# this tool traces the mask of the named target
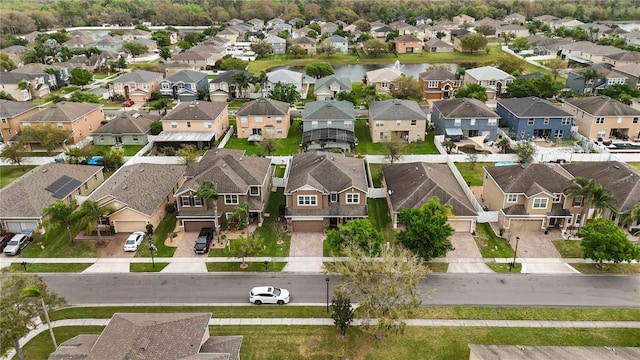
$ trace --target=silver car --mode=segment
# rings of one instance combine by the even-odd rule
[[[13,236],[4,249],[4,254],[12,256],[18,255],[32,240],[33,231],[26,233],[19,233]]]

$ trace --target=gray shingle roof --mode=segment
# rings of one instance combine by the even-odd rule
[[[314,45],[316,44],[316,40],[308,37],[306,36],[304,36],[297,39],[292,40],[292,44],[305,44]]]
[[[478,81],[483,80],[490,80],[509,79],[513,79],[514,77],[507,73],[495,67],[491,66],[486,66],[482,67],[465,70],[467,71],[465,73],[471,76]]]
[[[391,212],[397,212],[406,208],[417,208],[421,206],[433,197],[438,197],[442,204],[448,204],[452,206],[453,214],[457,216],[477,216],[477,213],[447,165],[421,162],[417,163],[407,163],[388,165],[382,167],[383,176],[388,189],[392,207]]]
[[[186,169],[185,165],[152,164],[141,163],[122,167],[90,195],[89,199],[95,201],[99,200],[106,196],[111,196],[120,202],[126,204],[128,208],[132,209],[150,217],[164,201],[171,191],[176,185],[183,175]]]
[[[341,91],[352,91],[352,84],[348,78],[342,77],[335,75],[330,75],[316,80],[314,89],[314,93],[318,93],[318,90],[326,86],[327,88],[334,83],[338,83],[340,87]]]
[[[594,96],[596,97],[574,98],[567,99],[566,102],[589,114],[597,116],[640,116],[640,110],[635,109],[625,104],[605,96]]]
[[[107,123],[101,126],[93,132],[94,135],[107,134],[145,134],[149,132],[151,123],[160,119],[160,116],[130,111],[126,111]]]
[[[471,118],[475,117],[490,118],[499,118],[499,116],[482,102],[476,99],[462,98],[456,98],[454,99],[447,99],[434,102],[434,108],[436,108],[442,113],[445,118]]]
[[[550,194],[557,193],[564,193],[566,188],[571,184],[572,176],[555,165],[547,164],[527,164],[523,165],[517,165],[486,167],[485,169],[504,193],[521,193],[530,196],[545,190]]]
[[[12,118],[17,116],[32,109],[36,108],[36,106],[30,103],[13,101],[8,100],[0,99],[0,117],[5,118]]]
[[[454,75],[451,71],[444,69],[433,69],[435,70],[430,70],[423,72],[419,74],[420,79],[425,80],[454,80],[456,79],[455,74]]]
[[[236,81],[233,78],[234,75],[243,71],[240,70],[229,70],[217,76],[208,83],[223,83],[221,82],[232,83]],[[245,74],[248,79],[251,79],[254,75],[249,72],[244,71]]]
[[[43,208],[52,203],[57,199],[52,196],[53,194],[45,189],[55,181],[65,175],[84,183],[101,171],[102,167],[96,166],[76,165],[49,163],[33,169],[1,190],[0,191],[0,218],[14,217],[25,218],[40,218]]]
[[[227,106],[228,105],[224,102],[193,101],[191,102],[182,102],[167,114],[161,121],[184,120],[211,120],[216,119]]]
[[[411,100],[391,99],[389,100],[369,102],[369,116],[371,120],[412,120],[427,119],[427,116],[417,103],[417,102]]]
[[[332,35],[325,39],[325,41],[331,42],[334,43],[344,43],[349,41],[345,38],[339,35]]]
[[[97,109],[101,108],[101,104],[89,103],[63,102],[59,102],[53,106],[45,109],[33,115],[21,120],[21,122],[72,122],[87,114],[91,113]]]
[[[302,115],[303,121],[308,120],[355,120],[355,111],[352,103],[348,101],[338,101],[326,100],[324,101],[315,101],[306,103]]]
[[[202,72],[195,71],[189,70],[182,70],[164,79],[173,83],[181,82],[188,83],[197,83],[203,79],[207,78],[207,74]]]
[[[425,47],[427,48],[434,47],[438,47],[453,48],[453,45],[452,45],[441,40],[436,38],[432,38],[424,43]]]
[[[236,115],[240,116],[257,115],[284,115],[289,114],[290,104],[288,103],[266,98],[261,98],[256,100],[246,103],[237,111]]]
[[[162,77],[162,73],[152,72],[144,70],[136,70],[129,73],[123,75],[115,79],[113,83],[126,83],[130,82],[139,83],[147,83],[152,81],[158,78],[158,77]]]
[[[289,193],[306,185],[310,186],[324,193],[335,192],[339,192],[354,187],[366,192],[367,190],[367,183],[363,159],[346,157],[342,154],[319,152],[307,152],[294,155],[291,162],[291,167],[287,184],[285,189],[285,193]]]
[[[516,98],[502,99],[498,100],[498,103],[504,106],[508,110],[517,116],[522,118],[529,117],[572,117],[574,116],[565,111],[560,107],[554,105],[547,100],[534,97],[527,97],[525,98]]]

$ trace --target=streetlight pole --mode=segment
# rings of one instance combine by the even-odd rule
[[[157,249],[154,244],[152,238],[149,238],[149,248],[151,256],[152,262],[152,267],[155,268],[154,253],[155,249],[156,251]]]
[[[510,271],[511,273],[511,269],[515,267],[515,263],[516,259],[517,251],[519,240],[520,239],[519,236],[516,236],[516,245],[514,251],[514,255],[513,262],[512,262],[510,267]]]
[[[326,280],[326,312],[329,313],[329,286],[330,278],[328,277],[324,280]]]

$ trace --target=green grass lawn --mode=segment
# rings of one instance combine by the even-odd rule
[[[76,240],[74,246],[70,242],[67,231],[63,226],[58,229],[49,231],[43,236],[38,233],[34,234],[34,240],[21,252],[20,257],[31,258],[58,258],[97,257],[99,252],[96,246],[97,241],[93,240]]]
[[[374,187],[378,188],[382,187],[382,164],[368,164],[369,166],[370,171]]]
[[[373,143],[369,127],[367,124],[367,119],[357,119],[355,123],[355,135],[358,140],[355,151],[358,154],[362,155],[366,154],[377,155],[382,155],[387,154],[383,143]],[[424,142],[407,144],[403,152],[405,154],[439,154],[435,146],[433,139],[435,133],[431,132],[426,137]]]
[[[37,335],[23,347],[24,359],[47,359],[51,353],[55,350],[48,331],[44,331]],[[100,326],[69,326],[67,327],[60,327],[54,328],[54,332],[56,340],[59,346],[63,342],[81,334],[100,334],[104,328]]]
[[[563,258],[583,258],[583,253],[581,245],[581,241],[577,240],[556,240],[551,241]]]
[[[368,211],[368,218],[377,229],[381,231],[385,242],[395,243],[396,238],[395,236],[396,232],[393,228],[386,199],[382,198],[380,199],[367,199]]]
[[[629,164],[631,166],[636,168],[636,169],[640,170],[640,162],[629,162],[626,164]]]
[[[170,247],[165,245],[165,241],[169,233],[173,232],[176,224],[176,213],[172,214],[167,214],[154,230],[153,236],[157,250],[154,254],[155,257],[172,257],[176,249],[175,247]],[[136,252],[135,257],[151,257],[151,252],[150,254],[148,243],[143,242],[143,245]]]
[[[20,166],[14,165],[4,165],[0,167],[0,188],[3,188],[9,184],[35,167],[31,165],[23,165],[24,171],[22,170]]]
[[[294,120],[290,128],[287,137],[282,139],[275,139],[277,148],[273,155],[281,156],[292,155],[298,153],[300,148],[300,144],[302,140],[302,135],[301,120]],[[225,148],[240,149],[246,150],[246,155],[268,155],[263,153],[262,147],[257,143],[250,143],[245,139],[232,136],[225,145]]]
[[[448,269],[448,263],[432,262],[428,263],[427,264],[428,268],[430,272],[439,273],[446,273]]]
[[[514,251],[506,239],[501,237],[497,237],[488,223],[478,223],[476,229],[476,235],[474,238],[483,258],[512,258],[514,254]]]
[[[509,264],[505,263],[486,263],[487,266],[495,272],[502,273],[507,273],[511,272],[516,273],[520,273],[522,268],[522,264],[518,263],[515,264],[514,268],[510,270]]]
[[[151,263],[130,263],[130,272],[159,272],[165,268],[169,263],[163,262],[155,262],[155,265]]]
[[[110,145],[93,145],[83,148],[90,154],[95,155],[106,154],[114,147]],[[137,154],[145,145],[125,145],[122,147],[124,150],[124,156],[133,156]]]
[[[483,167],[488,166],[486,167],[494,166],[495,163],[487,162],[476,162],[473,169],[471,169],[471,163],[465,162],[456,162],[454,164],[465,180],[465,181],[470,182],[471,186],[483,186],[484,171]]]
[[[285,174],[286,170],[286,165],[277,165],[275,169],[274,176],[279,178],[283,178]]]
[[[26,272],[24,266],[19,263],[12,263],[10,266],[12,272],[41,273],[67,273],[82,272],[90,266],[94,264],[90,263],[28,263],[26,267]]]
[[[206,264],[208,272],[237,272],[279,272],[283,269],[287,262],[269,262],[266,269],[263,262],[248,262],[248,268],[240,268],[241,262],[208,262]]]
[[[598,268],[595,263],[571,263],[569,264],[581,273],[586,274],[609,274],[613,273],[620,274],[636,274],[640,273],[640,264],[618,263],[620,264],[607,263],[603,264],[602,268]]]

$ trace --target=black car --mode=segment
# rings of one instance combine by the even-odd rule
[[[194,252],[197,254],[201,254],[208,253],[211,243],[213,236],[213,228],[206,227],[201,229],[199,234],[195,242],[194,247]]]

